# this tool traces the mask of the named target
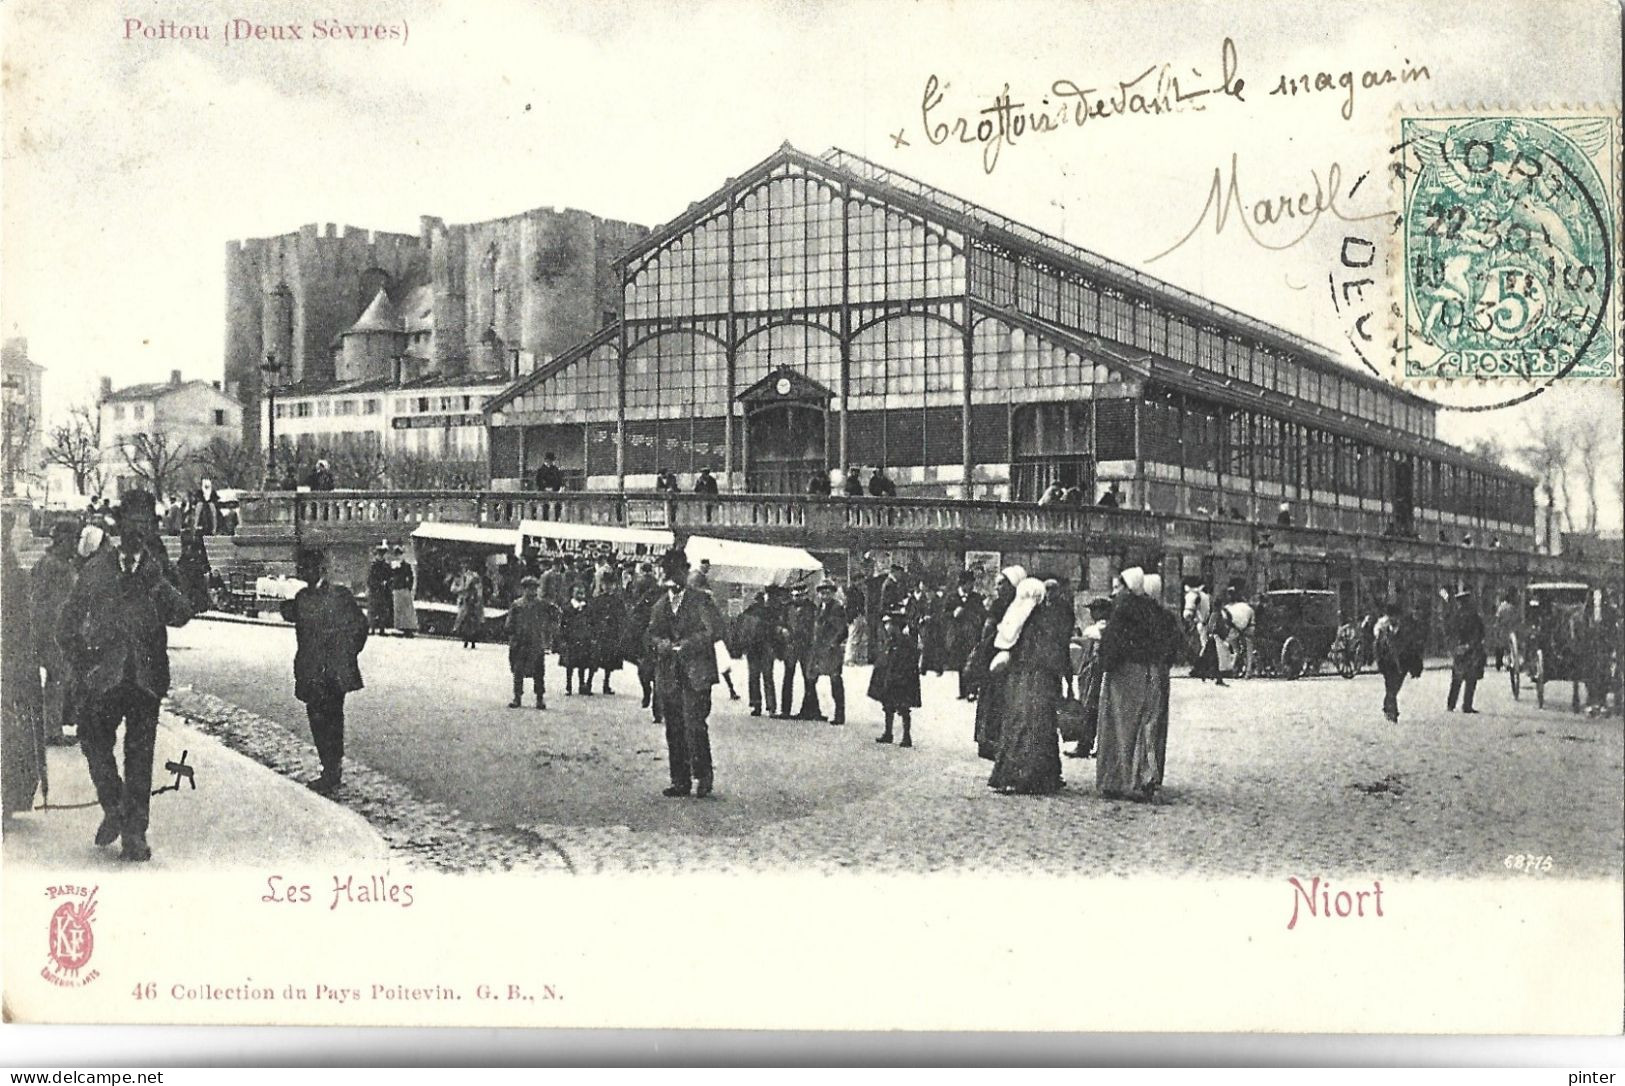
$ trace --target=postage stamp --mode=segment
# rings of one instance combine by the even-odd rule
[[[1617,115],[1538,115],[1520,112],[1477,112],[1468,114],[1401,117],[1395,169],[1404,188],[1398,233],[1402,258],[1393,263],[1402,279],[1401,377],[1407,379],[1537,382],[1616,378],[1620,372],[1620,330],[1617,269],[1619,135]]]

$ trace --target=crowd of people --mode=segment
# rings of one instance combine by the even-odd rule
[[[791,579],[756,590],[731,620],[715,595],[708,561],[691,567],[681,547],[659,557],[632,557],[607,549],[547,555],[529,547],[512,560],[415,570],[402,547],[378,546],[368,571],[364,607],[330,573],[326,555],[312,550],[299,556],[300,590],[282,609],[295,630],[294,695],[304,705],[322,769],[310,787],[326,795],[342,785],[345,698],[363,687],[359,658],[369,634],[416,633],[419,578],[430,578],[456,601],[454,631],[467,650],[491,638],[498,614],[512,681],[511,709],[522,709],[528,684],[537,709],[546,710],[548,656],[556,655],[566,698],[613,695],[612,681],[629,665],[637,677],[643,709],[666,728],[670,796],[711,796],[716,780],[708,727],[712,690],[719,683],[755,717],[847,724],[846,665],[873,665],[864,694],[877,706],[884,728],[873,740],[902,749],[914,747],[923,675],[957,672],[957,697],[974,705],[974,726],[966,741],[991,764],[987,785],[1001,794],[1045,795],[1063,788],[1063,757],[1095,760],[1095,789],[1107,798],[1154,802],[1166,776],[1172,667],[1193,658],[1193,676],[1222,681],[1235,656],[1222,616],[1245,615],[1232,604],[1203,611],[1199,622],[1164,604],[1162,577],[1131,566],[1116,576],[1110,596],[1089,600],[1082,619],[1068,584],[1005,567],[985,596],[968,570],[949,583],[928,583],[896,563],[852,581]],[[75,728],[104,815],[94,839],[136,861],[148,859],[147,812],[158,705],[169,684],[166,629],[209,607],[207,553],[201,528],[185,530],[178,563],[168,561],[152,496],[135,491],[110,518],[55,525],[50,546],[29,575],[22,571],[4,533],[5,811],[26,810],[47,786],[44,748]],[[1519,641],[1518,609],[1509,595],[1487,625],[1469,592],[1452,596],[1446,625],[1452,666],[1446,708],[1472,714],[1489,655]],[[1397,722],[1402,686],[1423,671],[1422,624],[1395,604],[1369,622],[1369,652],[1384,680],[1383,716]],[[1608,651],[1576,656],[1593,705],[1606,712],[1616,648],[1600,621],[1591,641]],[[123,776],[112,751],[123,728]],[[743,700],[733,680],[743,671]]]

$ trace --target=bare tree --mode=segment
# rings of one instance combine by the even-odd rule
[[[376,445],[350,442],[342,444],[328,456],[330,468],[334,474],[336,486],[341,489],[370,489],[380,484],[389,472],[389,464]]]
[[[1599,512],[1598,492],[1599,480],[1617,423],[1612,423],[1603,412],[1592,410],[1583,410],[1570,416],[1568,427],[1571,432],[1572,449],[1578,461],[1581,483],[1586,499],[1586,531],[1594,533],[1597,529]]]
[[[193,460],[193,455],[183,442],[173,440],[163,431],[132,433],[120,446],[120,451],[126,463],[137,476],[149,484],[155,498],[163,499],[166,490],[173,490],[173,485]]]
[[[1508,458],[1508,449],[1499,436],[1491,434],[1476,438],[1467,443],[1466,450],[1471,454],[1482,459],[1504,466]]]
[[[193,461],[200,477],[208,477],[216,487],[240,488],[255,485],[263,475],[263,465],[259,455],[239,442],[220,437],[214,437],[194,455]]]
[[[46,462],[66,468],[72,476],[76,493],[82,496],[102,488],[101,418],[99,410],[87,405],[80,405],[70,409],[67,419],[51,428],[43,453]]]
[[[25,403],[12,401],[8,394],[0,424],[3,434],[3,447],[0,451],[3,462],[4,492],[8,495],[13,495],[18,475],[26,477],[37,471],[39,465],[26,463],[28,449],[39,423]]]
[[[1528,425],[1529,439],[1518,451],[1518,456],[1538,479],[1551,500],[1546,529],[1548,551],[1554,550],[1555,535],[1569,518],[1570,496],[1568,481],[1568,467],[1571,448],[1564,421],[1549,413],[1540,415]],[[1561,506],[1556,502],[1561,494]]]
[[[389,486],[399,489],[477,489],[487,485],[488,475],[487,465],[482,461],[445,460],[407,452],[395,452],[385,456],[386,476]]]

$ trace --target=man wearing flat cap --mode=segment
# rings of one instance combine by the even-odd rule
[[[528,574],[520,579],[520,598],[511,606],[506,619],[513,693],[509,708],[521,708],[526,677],[532,680],[538,710],[545,710],[545,661],[560,628],[562,616],[559,606],[539,595],[540,578]]]
[[[192,616],[192,607],[177,585],[158,536],[154,498],[143,490],[125,494],[117,517],[118,547],[101,551],[87,561],[57,620],[56,639],[81,679],[80,694],[84,699],[79,738],[104,816],[93,840],[102,847],[121,839],[124,859],[143,862],[152,856],[146,839],[158,710],[170,682],[166,626],[184,626]],[[124,726],[124,759],[122,779],[113,753],[120,725]]]
[[[672,798],[693,794],[702,799],[712,794],[714,773],[708,731],[712,687],[718,680],[715,644],[721,635],[720,614],[708,590],[688,585],[688,563],[680,550],[670,552],[662,563],[667,598],[653,604],[647,636],[656,660],[656,690],[666,732],[671,785],[662,794]]]

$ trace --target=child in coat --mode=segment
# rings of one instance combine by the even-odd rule
[[[877,654],[867,692],[870,698],[880,703],[884,714],[884,732],[875,741],[888,744],[893,742],[893,716],[900,716],[902,725],[901,747],[912,747],[911,728],[911,710],[921,705],[919,666],[920,658],[919,643],[909,625],[907,612],[901,609],[889,611],[883,616],[881,629],[874,645]]]

